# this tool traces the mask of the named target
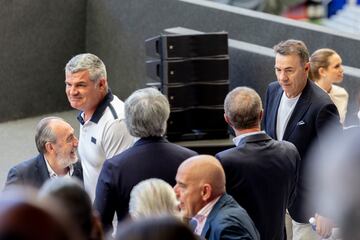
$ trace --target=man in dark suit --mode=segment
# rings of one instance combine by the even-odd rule
[[[153,88],[146,88],[135,91],[125,102],[125,123],[131,135],[140,139],[130,148],[118,155],[105,161],[98,180],[94,205],[100,215],[105,231],[111,230],[115,211],[120,222],[127,216],[130,193],[133,187],[141,181],[150,178],[159,178],[167,182],[173,186],[175,183],[175,177],[178,166],[186,159],[197,154],[196,152],[169,142],[163,137],[166,131],[166,126],[170,111],[169,103],[165,96],[157,90]]]
[[[262,240],[278,240],[285,239],[285,217],[286,209],[291,203],[295,196],[295,191],[300,161],[300,157],[296,148],[292,143],[284,141],[275,141],[264,132],[260,131],[260,127],[263,111],[260,97],[253,89],[245,87],[237,87],[228,94],[225,99],[224,106],[225,113],[224,116],[225,120],[235,132],[236,136],[233,140],[236,147],[220,152],[216,156],[220,161],[224,169],[226,176],[226,187],[227,191],[248,213],[259,231]]]
[[[229,195],[225,192],[225,174],[221,165],[217,159],[209,155],[200,155],[189,158],[180,165],[176,175],[176,184],[174,188],[177,197],[179,201],[179,207],[184,218],[195,220],[197,223],[194,232],[204,238],[210,240],[256,239],[260,239],[259,234],[253,222],[245,210]]]
[[[275,72],[278,81],[271,83],[267,89],[264,120],[265,131],[273,138],[279,140],[285,140],[293,143],[298,149],[301,159],[299,178],[296,197],[294,203],[288,210],[292,219],[292,229],[287,228],[288,235],[294,233],[294,239],[317,239],[317,236],[308,223],[309,218],[315,215],[316,210],[308,204],[308,200],[311,189],[311,183],[307,183],[304,177],[304,170],[307,164],[307,154],[309,149],[315,140],[321,137],[321,132],[329,127],[336,128],[341,131],[338,112],[328,95],[307,78],[309,70],[309,54],[305,45],[302,41],[294,40],[287,40],[276,45],[274,48],[276,54],[275,59]]]
[[[5,186],[6,188],[12,185],[28,185],[33,187],[40,188],[46,180],[60,176],[73,176],[78,178],[83,181],[82,167],[78,160],[76,151],[78,144],[78,140],[74,134],[74,129],[66,122],[62,119],[57,117],[46,117],[39,121],[36,128],[35,140],[39,155],[29,160],[20,163],[10,169]]]

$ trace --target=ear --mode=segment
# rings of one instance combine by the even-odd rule
[[[105,88],[107,81],[105,78],[102,78],[98,80],[98,87],[101,89],[105,89]]]
[[[322,67],[321,66],[318,70],[320,76],[322,77],[326,77],[326,69]]]
[[[207,184],[204,184],[202,188],[201,195],[203,201],[208,201],[210,198],[212,194],[212,189],[211,185],[206,183]]]
[[[224,113],[224,119],[226,123],[232,127],[233,127],[233,126],[231,122],[229,117]]]
[[[308,73],[310,69],[310,64],[308,61],[305,65],[305,71]]]
[[[47,153],[49,153],[53,151],[54,149],[53,145],[51,144],[53,143],[48,142],[46,143],[45,144],[45,149]]]
[[[259,114],[259,121],[261,122],[263,118],[263,109],[262,109]]]

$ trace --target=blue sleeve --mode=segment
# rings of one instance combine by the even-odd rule
[[[112,166],[107,160],[105,162],[99,176],[96,189],[96,194],[94,203],[94,207],[98,212],[100,216],[103,227],[105,232],[112,231],[113,227],[112,228],[112,223],[116,209],[115,205],[116,201],[116,195],[114,191],[113,185],[113,181]]]

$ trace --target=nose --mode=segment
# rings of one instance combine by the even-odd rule
[[[74,139],[74,145],[73,143],[74,147],[77,147],[79,142],[77,138],[75,136]]]
[[[67,90],[69,95],[77,95],[78,93],[78,91],[76,87],[72,86],[67,86]]]
[[[178,184],[177,184],[173,187],[176,197],[179,198],[179,195]]]
[[[288,80],[288,77],[286,73],[284,72],[286,71],[280,71],[282,72],[278,73],[278,77],[280,81],[284,81]]]

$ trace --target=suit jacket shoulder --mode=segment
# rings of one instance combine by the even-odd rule
[[[203,231],[201,235],[209,240],[219,240],[248,239],[252,239],[256,240],[260,238],[259,234],[254,224],[249,216],[245,210],[237,204],[235,200],[228,194],[224,194],[218,201],[213,208],[208,217],[205,224]]]
[[[20,163],[10,169],[7,178],[5,185],[7,187],[11,185],[27,185],[35,187],[40,188],[43,183],[49,178],[49,176],[46,165],[45,160],[42,154],[39,155],[29,160]]]

